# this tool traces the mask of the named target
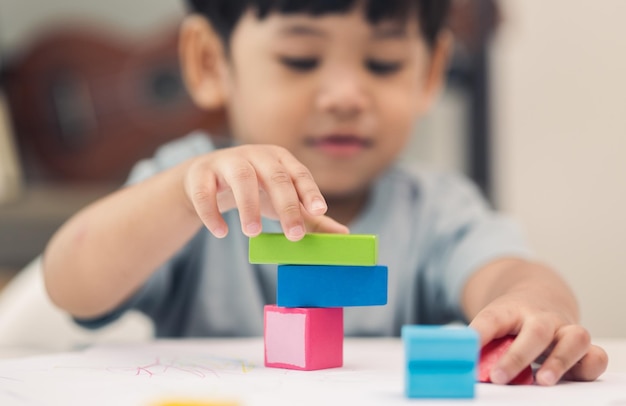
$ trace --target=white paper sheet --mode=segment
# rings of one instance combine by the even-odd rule
[[[0,406],[41,405],[155,405],[161,401],[174,399],[211,401],[234,400],[243,405],[397,405],[416,404],[415,400],[405,399],[403,392],[403,357],[401,341],[391,339],[387,340],[349,339],[345,343],[344,367],[320,371],[296,371],[264,368],[263,363],[263,345],[260,339],[233,339],[229,340],[158,341],[145,344],[99,346],[78,352],[11,360],[0,361]],[[421,405],[442,405],[464,403],[499,405],[577,404],[584,405],[626,405],[626,374],[605,374],[599,381],[591,383],[564,383],[548,388],[536,386],[501,386],[482,384],[477,385],[477,398],[473,401],[416,401]]]

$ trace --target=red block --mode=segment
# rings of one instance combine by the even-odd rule
[[[343,363],[343,308],[286,308],[268,304],[264,309],[264,326],[265,366],[270,367],[303,370],[314,370],[341,367]]]
[[[506,336],[492,341],[483,347],[480,354],[479,367],[479,382],[491,383],[490,374],[492,368],[509,348],[515,339],[515,336]],[[509,383],[515,385],[528,385],[533,384],[534,380],[531,366],[528,366]]]

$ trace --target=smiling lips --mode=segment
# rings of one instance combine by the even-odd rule
[[[308,140],[307,144],[324,153],[333,157],[350,157],[355,155],[366,149],[372,147],[373,143],[371,139],[369,139],[353,135],[330,135],[327,136]]]

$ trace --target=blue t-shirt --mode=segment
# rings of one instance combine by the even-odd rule
[[[502,257],[529,257],[530,253],[518,230],[512,222],[491,210],[473,184],[461,176],[399,167],[392,167],[374,183],[367,206],[350,227],[351,232],[357,234],[376,234],[379,238],[379,263],[388,266],[388,304],[384,306],[345,308],[344,320],[345,335],[376,336],[398,336],[403,324],[442,324],[454,321],[465,321],[460,302],[463,288],[469,276],[489,262]],[[248,263],[248,238],[242,234],[237,210],[223,214],[231,232],[223,239],[216,239],[204,228],[173,258],[157,270],[134,296],[110,314],[96,320],[78,321],[87,327],[98,327],[117,318],[127,309],[138,309],[154,321],[157,337],[258,336],[263,335],[263,305],[276,302],[276,265],[261,265]],[[137,183],[195,156],[213,151],[214,147],[206,134],[194,133],[161,147],[152,159],[139,162],[130,174],[129,183]],[[263,219],[263,232],[280,232],[279,222]]]

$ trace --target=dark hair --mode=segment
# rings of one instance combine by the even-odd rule
[[[374,24],[388,18],[395,19],[405,19],[413,12],[417,13],[423,35],[427,43],[432,46],[445,23],[451,0],[186,0],[191,11],[204,15],[211,23],[227,46],[232,32],[243,14],[250,8],[256,9],[258,17],[263,20],[270,12],[291,13],[307,13],[317,16],[329,13],[348,13],[358,2],[363,2],[368,21]]]

